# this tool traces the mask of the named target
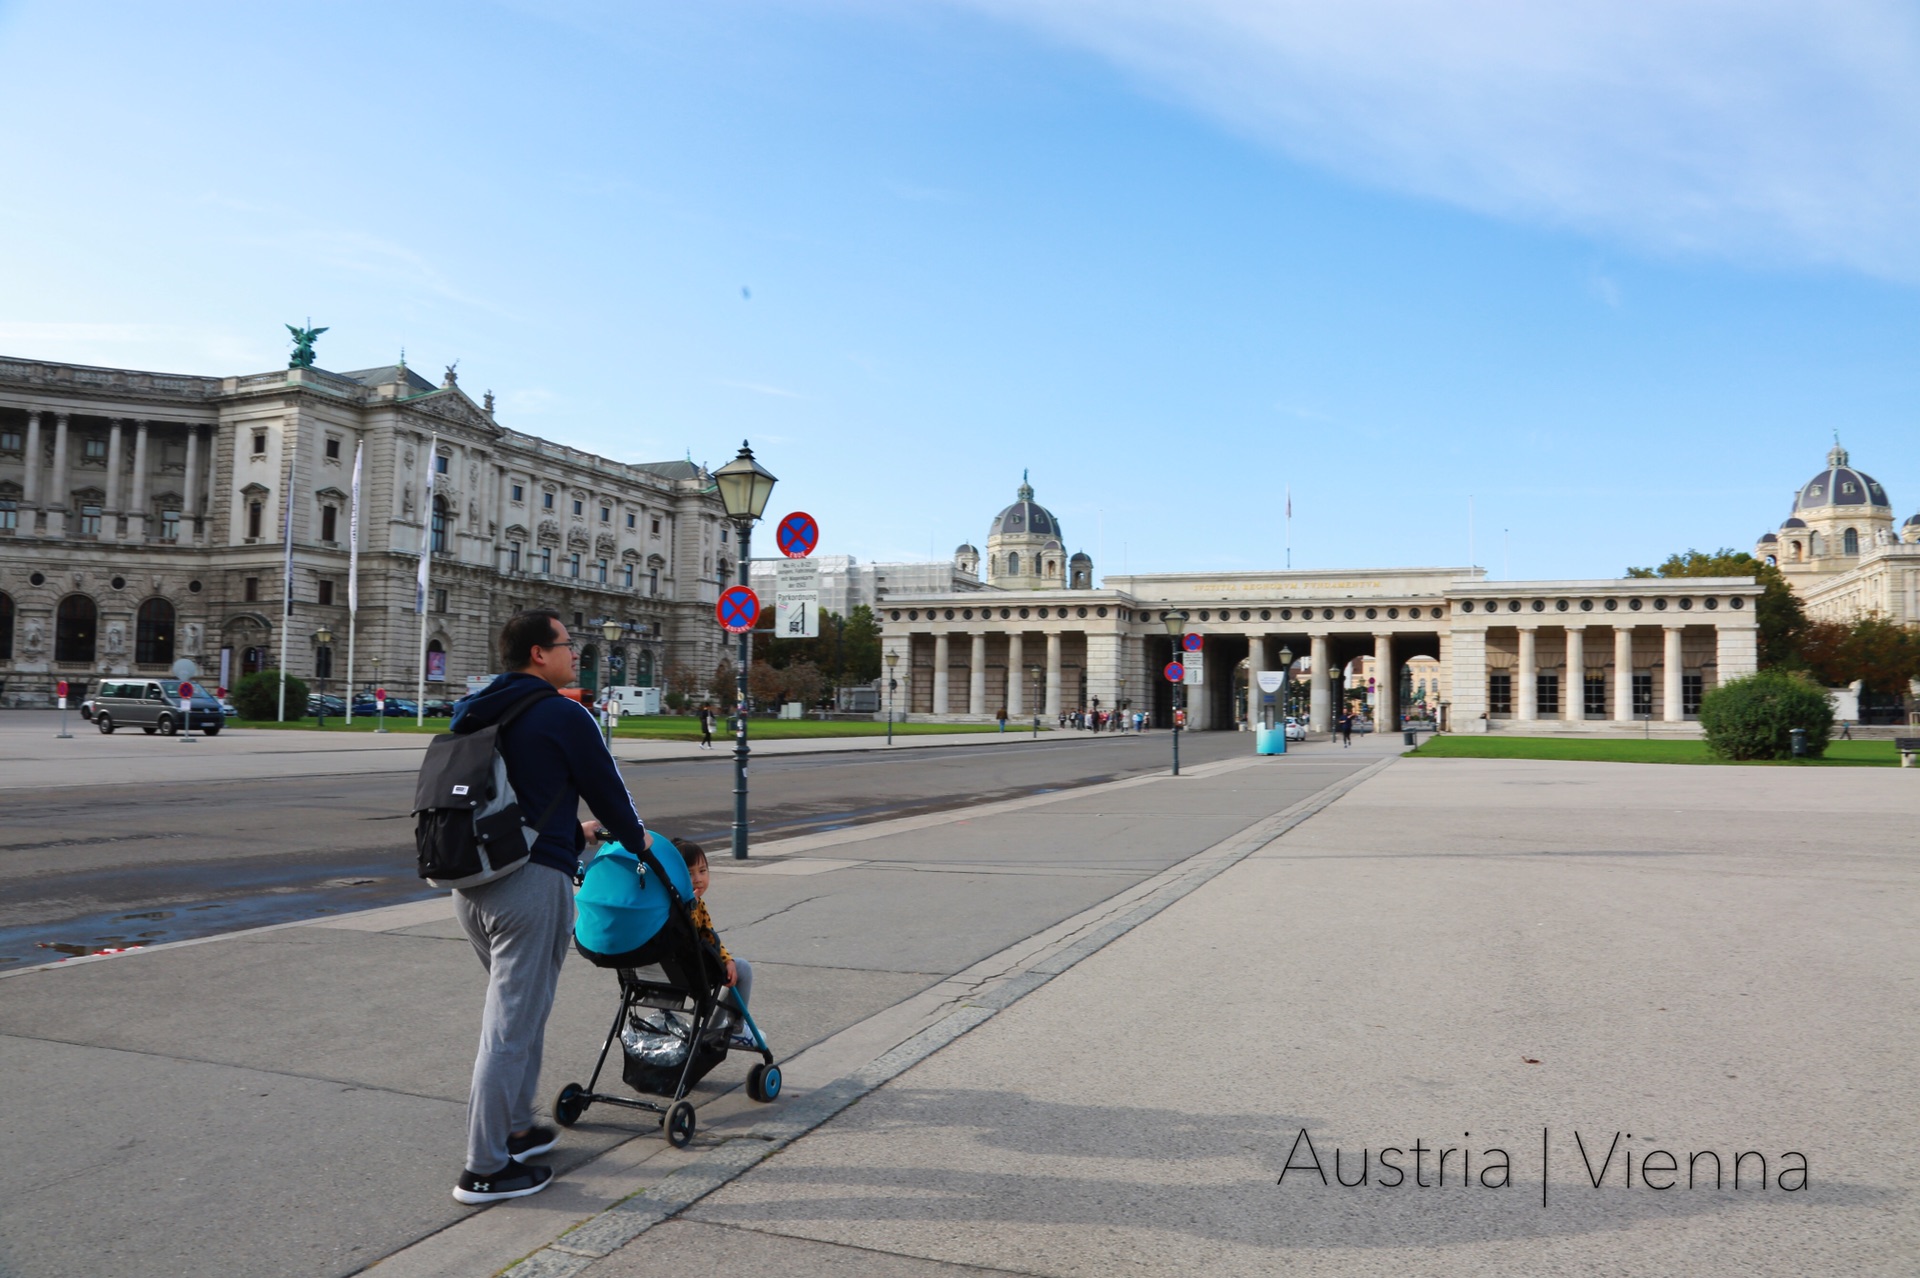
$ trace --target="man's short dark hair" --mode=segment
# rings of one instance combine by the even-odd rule
[[[531,651],[535,646],[550,647],[558,636],[554,624],[560,620],[559,614],[554,610],[539,609],[519,612],[509,619],[501,631],[499,639],[499,654],[504,670],[521,670],[531,664]]]

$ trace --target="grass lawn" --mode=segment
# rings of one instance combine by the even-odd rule
[[[1499,758],[1681,764],[1726,764],[1731,762],[1711,755],[1704,740],[1648,740],[1557,737],[1464,736],[1451,734],[1431,737],[1406,755],[1418,758]],[[1818,759],[1765,761],[1766,766],[1897,766],[1899,759],[1891,741],[1854,740],[1830,742],[1824,757]]]
[[[883,722],[755,719],[750,724],[750,740],[885,736],[888,726]],[[698,720],[691,716],[648,716],[625,718],[614,734],[620,739],[698,740]],[[895,723],[893,731],[896,736],[994,732],[998,725],[914,723]],[[294,721],[232,719],[230,726],[246,728],[320,730],[320,725],[312,718]],[[428,719],[424,727],[417,726],[411,718],[387,718],[387,731],[436,734],[447,730],[447,719]],[[358,713],[350,726],[337,715],[326,718],[325,732],[374,732],[379,720]],[[724,718],[715,732],[716,745],[729,739]]]

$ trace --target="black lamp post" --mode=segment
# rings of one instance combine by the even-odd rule
[[[777,479],[756,461],[746,441],[734,459],[713,473],[725,514],[734,524],[738,540],[737,585],[746,586],[748,582],[751,525],[761,518]],[[739,636],[737,666],[737,709],[735,755],[735,808],[732,835],[732,854],[735,859],[747,859],[747,776],[748,756],[747,695],[748,672],[751,657],[750,634],[744,630]]]
[[[1184,706],[1184,680],[1174,683],[1171,692],[1173,710],[1172,717],[1172,775],[1179,776],[1179,740],[1181,713]],[[1181,641],[1189,615],[1185,610],[1164,611],[1162,619],[1171,640],[1170,649],[1173,661],[1178,662],[1182,660]]]
[[[605,672],[600,690],[604,698],[602,714],[606,739],[610,750],[614,715],[611,689],[615,684],[613,644],[621,638],[624,629],[619,621],[608,616],[600,627],[606,646],[607,656],[603,665]]]
[[[1284,645],[1276,656],[1280,663],[1283,677],[1281,695],[1281,729],[1284,744],[1287,724],[1287,720],[1291,718],[1290,707],[1291,685],[1291,669],[1294,659],[1294,655],[1291,649]]]
[[[323,624],[313,634],[317,646],[316,657],[316,690],[319,695],[316,701],[317,727],[325,728],[325,677],[318,673],[319,658],[319,652],[326,651],[329,668],[331,659],[330,648],[333,638],[330,629]]]
[[[899,653],[890,651],[885,657],[885,663],[888,671],[887,688],[888,699],[887,704],[888,722],[886,744],[891,745],[893,737],[894,707],[893,703],[894,691],[897,685],[895,673],[899,660]]]

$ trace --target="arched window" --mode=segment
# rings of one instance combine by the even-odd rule
[[[155,597],[143,602],[137,612],[136,627],[136,663],[143,665],[164,665],[172,662],[174,657],[175,610],[168,600]]]
[[[0,591],[0,660],[12,659],[15,605],[10,595]]]
[[[1810,557],[1817,558],[1823,554],[1823,540],[1818,530],[1809,534],[1809,551]]]
[[[1791,543],[1791,557],[1793,562],[1800,562],[1802,559],[1803,546],[1798,540]]]
[[[581,689],[590,694],[597,692],[599,686],[598,669],[599,655],[596,646],[588,645],[580,649],[577,678],[577,682]]]
[[[1859,555],[1859,541],[1856,529],[1849,527],[1844,531],[1843,538],[1844,553],[1850,556]]]
[[[93,599],[84,595],[70,595],[59,603],[56,614],[55,662],[70,664],[91,664],[95,658],[97,611]]]
[[[642,649],[635,660],[633,674],[633,683],[639,687],[652,687],[654,678],[652,651]]]
[[[447,549],[447,535],[448,513],[444,498],[436,496],[433,501],[431,536],[431,548],[433,553],[445,553]]]
[[[1010,576],[1015,576],[1019,575],[1020,569],[1020,555],[1016,552],[1008,554],[1007,565],[1007,571]]]

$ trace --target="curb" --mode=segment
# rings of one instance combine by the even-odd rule
[[[569,1278],[673,1217],[831,1119],[871,1093],[1283,836],[1395,762],[1401,756],[1389,755],[1294,806],[1189,857],[1190,871],[1163,885],[1129,911],[1069,945],[1041,958],[1031,968],[977,997],[855,1071],[805,1095],[775,1116],[722,1143],[710,1154],[581,1223],[544,1248],[498,1272],[508,1278]],[[1220,848],[1241,843],[1222,855]]]

